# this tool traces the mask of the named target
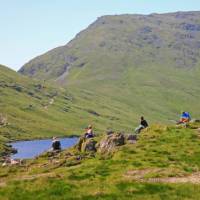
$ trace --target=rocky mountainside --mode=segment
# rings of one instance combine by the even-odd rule
[[[52,50],[43,55],[32,60],[21,68],[19,72],[33,77],[45,79],[52,79],[61,83],[65,82],[75,69],[80,75],[89,68],[88,75],[93,75],[97,78],[105,79],[108,78],[119,78],[120,74],[128,67],[132,69],[136,69],[145,67],[158,66],[162,68],[172,67],[178,69],[190,69],[196,67],[199,61],[200,37],[200,12],[176,12],[178,13],[142,15],[131,15],[105,16],[101,17],[86,29],[80,33],[70,42],[66,45]]]

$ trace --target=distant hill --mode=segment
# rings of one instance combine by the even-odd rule
[[[116,108],[113,106],[103,107],[104,101],[110,105],[111,105],[111,101],[107,100],[105,101],[103,97],[99,98],[100,102],[96,102],[91,104],[87,97],[94,94],[85,91],[77,93],[75,91],[71,92],[65,89],[53,86],[47,83],[26,77],[4,66],[0,65],[0,155],[3,150],[3,143],[9,140],[23,139],[42,138],[57,136],[66,136],[83,134],[85,127],[89,124],[94,124],[94,129],[96,133],[101,133],[111,126],[118,130],[123,130],[130,129],[132,125],[131,122],[127,123],[127,119],[122,115],[120,109]],[[101,111],[100,113],[96,112],[97,107]]]
[[[136,123],[139,116],[143,114],[152,121],[167,121],[175,117],[183,110],[189,110],[195,117],[199,115],[200,97],[200,66],[199,62],[200,44],[200,12],[177,12],[177,13],[143,15],[127,15],[105,16],[101,17],[86,29],[80,33],[70,42],[66,45],[52,50],[32,60],[21,68],[19,72],[25,75],[36,78],[45,80],[49,80],[68,88],[71,92],[78,91],[75,93],[80,94],[85,90],[89,91],[87,97],[91,102],[95,102],[99,101],[101,97],[109,101],[106,106],[115,106],[121,109],[122,115]],[[97,112],[101,112],[101,108],[95,108]],[[120,107],[115,103],[120,102]],[[92,103],[90,107],[94,110]]]

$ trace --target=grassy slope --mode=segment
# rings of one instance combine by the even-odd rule
[[[76,91],[77,90],[71,91],[65,89],[52,87],[52,86],[46,83],[41,83],[18,74],[15,72],[3,66],[0,66],[0,111],[4,116],[8,118],[8,125],[4,127],[0,127],[0,141],[4,142],[10,139],[26,139],[50,137],[54,135],[63,136],[67,136],[75,134],[77,135],[82,133],[88,124],[94,124],[95,131],[99,134],[99,131],[104,131],[108,128],[118,130],[130,131],[133,127],[131,119],[126,119],[127,115],[122,113],[129,109],[127,105],[126,109],[122,102],[116,101],[110,98],[108,98],[85,89]],[[49,103],[54,99],[53,105]],[[0,151],[2,151],[2,145],[0,145]],[[96,99],[96,101],[91,101],[91,99]],[[120,109],[124,106],[124,110]],[[45,108],[46,105],[49,108]]]
[[[38,87],[39,83],[36,82],[19,75],[15,72],[1,67],[1,98],[1,111],[8,119],[8,125],[0,129],[2,134],[5,134],[5,136],[9,136],[17,139],[24,138],[45,136],[49,136],[56,132],[61,133],[61,128],[56,128],[64,124],[64,119],[61,121],[58,120],[65,117],[58,115],[58,103],[50,105],[48,109],[43,108],[49,104],[50,99],[59,91],[51,87],[45,85],[43,88],[39,89]]]
[[[111,99],[113,101],[111,105],[115,105],[115,103],[120,102],[122,107],[123,113],[127,120],[137,121],[140,115],[144,115],[151,122],[162,122],[169,123],[169,120],[178,118],[177,114],[184,110],[187,110],[191,112],[193,116],[197,118],[200,114],[198,109],[199,105],[200,91],[198,85],[200,85],[199,73],[199,69],[184,71],[180,70],[174,71],[174,69],[161,70],[155,67],[147,67],[143,69],[132,69],[130,68],[125,71],[120,79],[112,80],[95,81],[91,84],[90,82],[83,82],[78,88],[86,88],[91,91],[95,91],[100,96],[104,96]],[[84,76],[89,77],[86,71],[75,78],[81,80]],[[69,86],[69,89],[75,90],[76,84]],[[97,101],[98,97],[91,100]],[[127,124],[131,122],[127,122]]]
[[[75,39],[65,46],[57,48],[45,54],[34,59],[25,65],[19,72],[38,78],[52,80],[64,86],[71,92],[81,97],[84,91],[91,91],[86,97],[90,101],[87,105],[93,110],[101,114],[102,107],[107,106],[116,108],[116,112],[112,112],[114,117],[120,118],[120,122],[129,128],[131,124],[137,122],[140,115],[144,115],[152,122],[161,121],[167,123],[169,119],[175,119],[182,110],[187,110],[191,112],[194,117],[198,117],[199,113],[200,83],[199,74],[200,76],[199,51],[198,42],[200,38],[200,32],[198,28],[199,20],[199,12],[185,12],[181,13],[176,13],[160,15],[151,15],[147,16],[137,15],[105,16],[100,18],[77,36]],[[66,77],[65,66],[69,68],[68,74]],[[100,102],[99,106],[95,106],[95,102]]]
[[[162,199],[200,199],[200,193],[199,186],[188,183],[187,184],[151,183],[144,183],[148,178],[165,177],[178,177],[187,176],[195,172],[199,172],[200,168],[199,149],[200,141],[199,137],[195,131],[191,129],[177,128],[160,125],[156,125],[141,134],[139,139],[136,145],[130,144],[120,147],[112,157],[103,157],[98,155],[94,158],[87,158],[81,161],[77,161],[74,157],[67,159],[67,152],[63,152],[59,157],[53,159],[62,161],[59,163],[50,163],[46,157],[42,157],[32,162],[27,167],[15,168],[0,168],[2,182],[6,180],[8,184],[0,189],[0,196],[4,199],[44,199],[48,198],[53,199],[126,199],[145,199],[149,200]],[[146,168],[150,171],[143,177],[144,182],[134,180],[130,172],[137,170],[145,170]],[[16,177],[31,176],[43,173],[43,177],[37,177],[33,180],[19,181],[13,181]],[[199,127],[199,123],[195,126]]]

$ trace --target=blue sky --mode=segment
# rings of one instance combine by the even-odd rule
[[[80,31],[85,28],[91,23],[96,20],[97,17],[109,14],[122,14],[126,13],[133,14],[138,13],[142,14],[171,12],[178,11],[187,11],[200,10],[200,0],[0,0],[0,6],[1,10],[0,15],[0,25],[1,29],[0,34],[0,63],[8,66],[13,69],[17,70],[25,63],[31,59],[51,49],[61,45],[65,45],[70,40]]]

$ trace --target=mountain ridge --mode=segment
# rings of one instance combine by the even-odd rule
[[[133,67],[141,66],[150,64],[162,66],[163,60],[169,66],[185,68],[197,66],[199,62],[198,58],[200,45],[200,36],[199,32],[200,28],[200,23],[198,19],[199,12],[180,12],[168,14],[133,15],[107,15],[99,18],[85,29],[78,34],[70,42],[63,46],[55,48],[40,56],[33,59],[22,67],[19,72],[29,76],[47,80],[53,80],[61,84],[68,82],[66,77],[70,75],[70,68],[81,69],[93,65],[102,60],[108,54],[106,66],[112,65],[114,59],[118,60],[118,65],[123,65],[122,60],[132,57],[130,61],[128,61],[128,65],[132,64]]]

